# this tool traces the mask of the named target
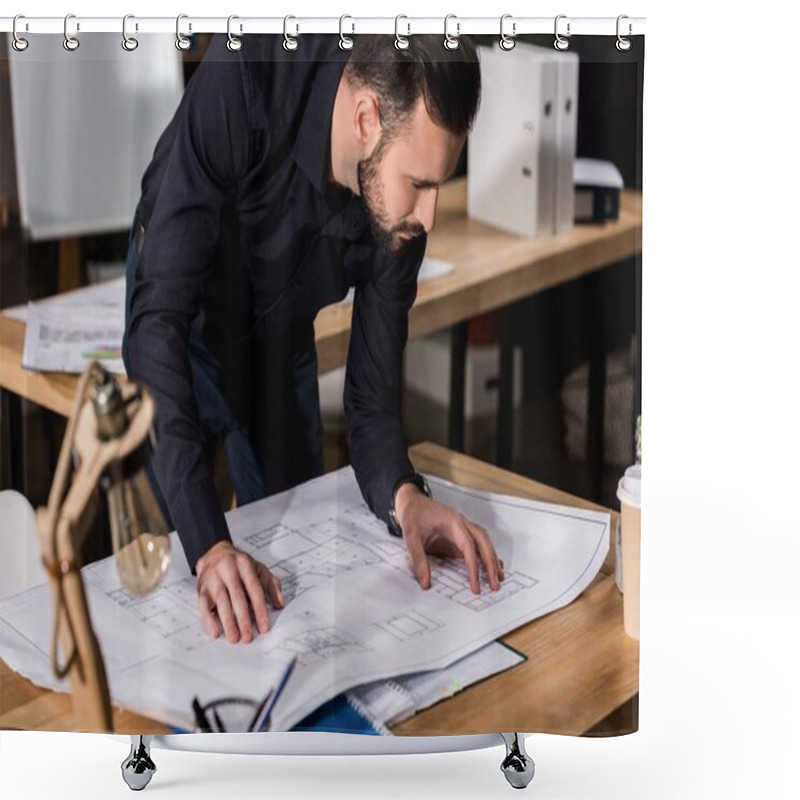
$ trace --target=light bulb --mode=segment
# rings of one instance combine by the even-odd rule
[[[140,467],[131,476],[112,475],[107,492],[113,549],[119,574],[123,583],[132,594],[142,596],[154,590],[167,572],[171,559],[171,549],[169,533],[157,499],[154,494],[144,467]]]
[[[129,591],[140,597],[154,590],[165,576],[171,560],[171,550],[169,534],[162,512],[146,471],[146,466],[153,452],[154,440],[150,421],[145,428],[140,425],[143,395],[137,387],[125,397],[116,379],[98,365],[95,370],[92,400],[95,412],[97,436],[100,442],[121,448],[120,456],[109,463],[101,479],[101,485],[107,492],[113,549],[120,578]]]

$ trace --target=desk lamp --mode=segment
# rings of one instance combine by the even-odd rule
[[[110,697],[101,650],[91,624],[79,563],[81,547],[98,506],[98,486],[107,492],[114,554],[122,583],[133,595],[141,596],[155,589],[165,574],[171,558],[168,530],[144,469],[153,449],[154,398],[145,388],[129,382],[123,386],[96,362],[90,363],[79,380],[75,406],[67,426],[47,507],[38,509],[37,520],[42,555],[54,601],[52,663],[55,676],[70,679],[76,722],[80,730],[113,731]],[[59,641],[66,660],[58,664]]]

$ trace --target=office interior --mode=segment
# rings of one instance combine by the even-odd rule
[[[516,302],[500,311],[467,321],[467,353],[499,351],[500,327],[505,326],[505,341],[514,347],[516,391],[519,401],[513,408],[511,460],[504,464],[497,451],[498,415],[494,406],[466,417],[459,449],[487,463],[499,463],[512,471],[609,507],[619,507],[615,494],[618,479],[635,457],[636,418],[641,414],[641,254]],[[114,272],[113,265],[124,264],[129,231],[31,242],[20,221],[9,88],[7,40],[0,40],[0,144],[0,310],[77,288]],[[577,37],[570,48],[580,56],[577,156],[609,160],[621,171],[625,187],[642,192],[642,114],[643,42],[634,53],[619,54],[606,37]],[[46,503],[66,423],[65,419],[24,399],[18,404],[3,391],[0,487],[21,489],[35,508]],[[424,395],[408,381],[404,393],[404,416],[409,444],[428,440],[452,447],[449,405]],[[348,461],[341,414],[335,403],[324,409],[326,469],[338,468]],[[98,535],[88,537],[84,557],[89,561],[111,554],[107,515],[99,514]],[[188,80],[202,57],[205,41],[199,35],[194,47],[182,55],[184,79]],[[479,389],[490,397],[497,392],[498,369],[493,370]],[[544,47],[552,48],[552,37],[522,37]],[[23,443],[21,455],[7,446],[12,433]],[[463,153],[455,178],[469,178]],[[224,464],[220,468],[221,492],[225,485]]]

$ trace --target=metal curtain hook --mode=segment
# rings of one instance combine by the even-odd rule
[[[448,32],[448,24],[449,20],[454,18],[457,19],[457,15],[453,14],[449,14],[445,17],[444,26],[444,33],[445,37],[444,42],[444,47],[449,50],[456,50],[459,46],[458,36],[460,35],[460,22],[457,21],[456,26],[456,35],[454,36]]]
[[[68,28],[69,19],[77,18],[75,14],[66,14],[64,22],[64,38],[63,47],[69,51],[74,51],[79,47],[80,43],[78,39],[69,35]],[[79,23],[76,23],[76,28],[79,32]]]
[[[401,36],[399,32],[399,21],[402,19],[407,19],[407,15],[398,15],[395,19],[395,44],[396,49],[401,50],[407,49],[410,43],[407,37],[411,32],[410,27],[410,23],[407,23],[407,36]]]
[[[12,29],[13,37],[12,46],[16,51],[21,52],[27,49],[29,42],[24,38],[19,37],[17,30],[17,23],[19,19],[23,19],[26,17],[22,14],[14,16]],[[26,31],[28,27],[26,22]]]
[[[289,20],[296,20],[296,16],[288,15],[284,19],[284,39],[283,46],[286,51],[293,51],[297,49],[298,43],[297,39],[288,35],[288,24]],[[296,34],[299,33],[299,23],[296,23]]]
[[[138,39],[128,36],[126,30],[127,20],[135,17],[131,14],[124,15],[122,26],[122,32],[123,36],[122,45],[123,49],[129,52],[135,50],[138,46]],[[136,30],[138,30],[138,23],[136,26]]]
[[[228,41],[226,47],[232,52],[238,52],[242,47],[242,39],[233,36],[231,32],[231,24],[234,19],[239,19],[238,15],[232,15],[228,17],[227,30]]]
[[[504,32],[504,23],[506,19],[512,18],[512,14],[505,14],[501,17],[500,24],[500,40],[499,45],[503,50],[508,51],[512,50],[515,46],[515,39],[512,37],[516,36],[516,23],[512,21],[512,32],[510,36]]]
[[[623,53],[631,49],[631,40],[621,35],[621,21],[624,19],[629,19],[627,15],[620,15],[617,19],[616,29],[617,37],[616,48]],[[628,22],[628,35],[632,35],[632,24]]]
[[[175,44],[176,48],[182,51],[188,50],[191,46],[191,40],[188,38],[182,35],[180,28],[181,19],[188,18],[188,14],[181,14],[177,16],[176,23],[176,40]]]
[[[340,17],[339,26],[339,33],[340,37],[339,46],[342,50],[351,50],[354,45],[354,40],[351,38],[344,35],[343,30],[343,24],[345,19],[352,19],[351,15],[345,14]],[[355,25],[354,22],[351,26],[351,33],[355,31]]]
[[[568,18],[564,14],[560,14],[555,17],[554,30],[555,36],[554,47],[558,50],[563,51],[568,49],[570,45],[569,39],[560,35],[558,29],[559,20]],[[567,37],[571,36],[571,24],[567,21]]]

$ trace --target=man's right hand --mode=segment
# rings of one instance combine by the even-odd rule
[[[260,633],[265,634],[270,630],[267,597],[274,608],[284,608],[285,602],[279,579],[264,565],[228,541],[219,541],[196,561],[198,601],[204,625],[211,638],[217,638],[223,630],[229,642],[252,642],[255,634],[251,614],[251,608]]]

